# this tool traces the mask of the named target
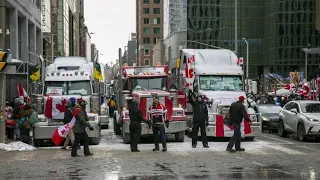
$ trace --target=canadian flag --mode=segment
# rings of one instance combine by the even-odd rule
[[[224,117],[221,115],[217,115],[216,118],[216,127],[215,134],[216,132],[216,137],[232,137],[234,132],[232,131],[234,130],[233,126],[229,126],[225,124],[224,123]],[[241,124],[241,133],[242,135],[249,134],[252,132],[250,123],[244,120],[243,120]]]
[[[237,63],[237,65],[243,65],[244,64],[244,60],[243,57],[239,57],[241,58],[238,58]]]
[[[186,82],[187,80],[186,86],[191,86],[194,79],[194,65],[195,59],[193,54],[191,57],[187,59],[185,70],[185,74]]]
[[[70,122],[63,126],[61,126],[55,130],[52,136],[52,140],[56,146],[58,146],[62,143],[64,139],[67,135],[69,132],[73,127],[76,121],[76,117],[80,109],[81,108],[77,108],[73,113],[73,117],[71,121]]]
[[[31,100],[27,93],[21,84],[18,84],[18,90],[19,96],[21,96],[27,98],[27,102],[30,103],[31,101]]]
[[[64,113],[66,110],[66,103],[67,99],[63,97],[48,97],[46,104],[45,111],[45,117],[52,119],[63,119],[64,117]]]

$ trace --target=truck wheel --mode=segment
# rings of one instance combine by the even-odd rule
[[[34,139],[33,142],[35,147],[39,147],[43,146],[44,140],[42,139]]]
[[[120,127],[117,123],[116,118],[116,114],[114,114],[113,122],[114,130],[114,131],[116,135],[120,135],[121,134],[121,130]]]
[[[185,132],[186,131],[181,131],[176,133],[175,134],[175,140],[178,142],[184,142]]]
[[[125,144],[129,144],[130,142],[130,133],[127,133],[123,132],[123,140]]]
[[[99,138],[97,137],[90,137],[89,140],[90,145],[98,145],[100,142]]]

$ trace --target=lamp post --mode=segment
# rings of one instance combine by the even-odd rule
[[[249,46],[248,42],[245,38],[241,38],[245,41],[247,47],[246,48],[246,88],[248,94],[249,91],[249,87],[248,89],[249,85],[248,83],[249,71]]]
[[[239,0],[235,0],[235,53],[238,54],[238,28],[237,30],[238,22],[238,3],[237,1]]]
[[[310,44],[308,44],[306,49],[305,50],[305,70],[304,77],[304,81],[307,82],[308,68],[308,56],[310,49]]]

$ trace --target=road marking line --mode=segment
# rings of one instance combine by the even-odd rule
[[[282,142],[288,144],[295,144],[293,143],[288,141],[275,138],[265,135],[266,136],[262,136],[273,140],[274,140]]]
[[[305,153],[298,151],[283,147],[279,146],[268,146],[268,148],[272,148],[272,149],[280,151],[288,154],[295,155],[305,155]]]
[[[320,150],[316,150],[309,147],[303,146],[296,146],[302,148],[309,150],[316,151],[314,152],[319,152],[320,154]]]

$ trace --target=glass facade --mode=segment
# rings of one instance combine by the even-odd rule
[[[313,47],[320,47],[320,34],[316,32],[315,13],[315,0],[297,0],[293,1],[289,0],[238,0],[238,56],[244,58],[246,64],[246,46],[245,41],[241,39],[244,38],[249,42],[249,72],[250,76],[261,74],[268,72],[278,73],[288,77],[288,72],[296,70],[300,71],[304,71],[304,60],[305,54],[301,49],[307,47],[308,43]],[[234,42],[235,36],[235,0],[187,0],[187,40],[195,41],[212,45],[228,49],[235,50],[235,46]],[[320,60],[319,55],[309,55],[308,60],[308,72],[309,77],[314,77],[319,68]],[[187,48],[194,48],[198,49],[210,47],[195,43],[187,42]]]

